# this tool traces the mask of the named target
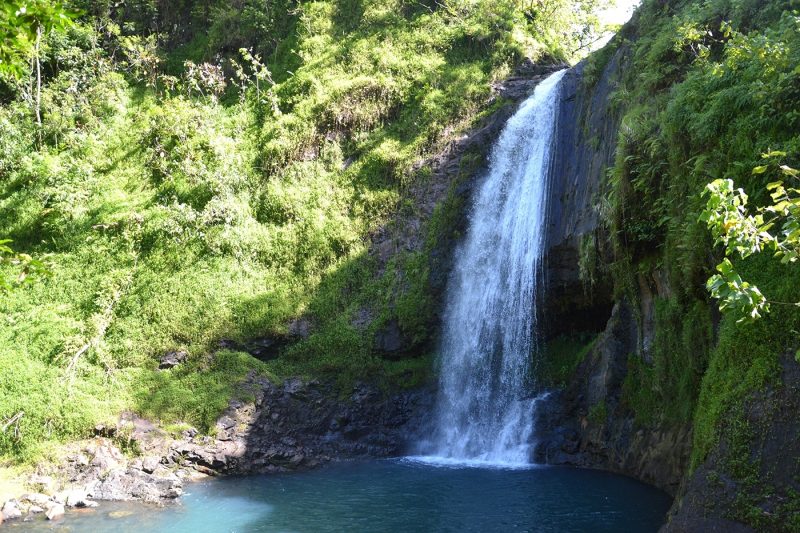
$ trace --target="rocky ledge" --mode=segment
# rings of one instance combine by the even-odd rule
[[[26,480],[31,492],[3,503],[1,519],[35,519],[44,514],[48,519],[58,519],[68,508],[95,507],[95,500],[141,500],[149,503],[164,504],[181,496],[185,482],[215,475],[282,472],[316,467],[329,461],[400,455],[410,437],[418,432],[422,422],[421,415],[428,412],[434,397],[432,389],[387,393],[374,385],[356,384],[347,395],[330,383],[292,379],[278,385],[260,377],[252,376],[242,385],[250,401],[232,400],[208,435],[201,435],[194,427],[171,433],[149,421],[130,413],[123,414],[116,426],[97,426],[94,438],[72,444],[65,448],[60,461],[41,466]]]

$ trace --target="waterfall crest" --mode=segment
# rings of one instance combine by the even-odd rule
[[[560,81],[565,71],[558,71],[540,83],[533,94],[508,121],[491,152],[488,173],[473,201],[469,227],[465,240],[456,252],[455,265],[448,283],[440,356],[440,388],[437,409],[437,427],[428,451],[440,459],[515,465],[529,464],[536,398],[529,397],[532,383],[531,359],[535,351],[537,286],[541,279],[541,260],[546,230],[545,223],[548,176]]]

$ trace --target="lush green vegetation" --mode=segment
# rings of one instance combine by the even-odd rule
[[[752,462],[754,456],[740,444],[748,440],[742,405],[757,391],[780,384],[780,358],[800,346],[800,314],[793,305],[774,304],[760,320],[741,320],[743,310],[752,319],[770,302],[794,303],[800,300],[797,265],[791,260],[796,169],[800,152],[800,18],[789,1],[766,2],[715,0],[695,2],[677,0],[669,2],[645,1],[632,23],[589,65],[587,83],[593,83],[613,53],[622,48],[628,64],[611,99],[623,110],[616,163],[608,175],[605,216],[616,263],[611,266],[618,294],[638,304],[638,284],[664,280],[655,309],[655,338],[648,357],[631,354],[623,398],[641,423],[694,424],[693,467],[703,462],[722,437],[729,443],[732,462]],[[778,251],[787,261],[760,254],[752,239],[730,237],[728,230],[736,232],[734,212],[755,225],[762,247]],[[705,283],[722,262],[723,268],[707,287],[723,300],[721,319],[714,314]],[[755,520],[747,508],[737,512],[737,517],[763,528],[779,523],[786,516]],[[744,484],[744,473],[739,479],[748,491],[759,485],[758,480]],[[706,224],[716,230],[713,237],[728,248],[716,247]],[[758,502],[758,495],[747,493],[744,500]],[[742,206],[746,193],[751,212]],[[765,300],[752,291],[757,285]],[[714,189],[703,195],[710,181]],[[769,162],[780,155],[781,164]]]
[[[521,58],[570,60],[591,35],[593,2],[444,1],[364,0],[225,2],[218,0],[95,2],[76,0],[65,6],[76,13],[73,24],[31,21],[32,32],[16,34],[17,47],[2,57],[15,62],[0,84],[0,235],[4,239],[0,275],[11,281],[46,267],[51,273],[23,286],[7,282],[0,304],[0,455],[18,460],[34,459],[48,443],[88,435],[94,425],[128,408],[165,422],[183,421],[206,431],[237,387],[250,371],[276,378],[292,374],[336,376],[343,384],[368,377],[395,386],[409,386],[428,378],[431,357],[425,357],[432,328],[433,304],[428,286],[430,252],[453,225],[456,199],[438,208],[426,229],[423,250],[397,252],[383,265],[368,251],[371,234],[418,209],[408,191],[431,175],[426,160],[490,110],[490,82],[507,74]],[[231,347],[256,337],[288,338],[296,323],[308,324],[309,335],[289,344],[278,358],[265,363]],[[394,319],[420,358],[388,362],[374,353],[374,334]],[[187,351],[188,362],[171,370],[157,371],[159,357],[171,350]],[[19,7],[1,12],[0,25],[19,25]]]
[[[800,190],[779,180],[769,183],[766,188],[771,192],[772,203],[757,210],[757,214],[748,214],[748,197],[742,189],[736,189],[731,179],[718,179],[707,186],[708,201],[706,209],[701,216],[716,238],[716,243],[726,245],[726,255],[744,259],[754,254],[769,251],[783,263],[794,263],[800,255]],[[769,302],[758,288],[743,280],[727,257],[717,267],[718,273],[710,278],[707,285],[712,295],[720,300],[720,306],[723,311],[735,310],[745,314],[739,321],[759,319],[762,312],[769,312],[770,304],[800,306],[798,302]],[[800,171],[785,165],[779,165],[778,172],[782,177],[794,181],[800,178]],[[761,165],[753,169],[753,174],[763,174],[769,170],[770,165]],[[762,155],[766,159],[787,156],[785,152],[774,152]]]
[[[562,335],[550,340],[543,346],[534,371],[539,385],[548,388],[565,388],[574,375],[578,367],[585,359],[595,344],[596,337],[585,334],[576,334],[574,335]]]

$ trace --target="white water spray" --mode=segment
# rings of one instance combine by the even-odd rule
[[[541,260],[546,230],[545,223],[548,176],[560,81],[565,71],[559,71],[541,82],[504,128],[491,153],[488,174],[474,201],[468,234],[456,253],[454,269],[448,284],[442,343],[437,428],[428,452],[445,462],[459,461],[467,463],[506,465],[523,465],[529,463],[536,399],[530,396],[532,381],[531,364],[536,338],[537,287],[541,279]]]

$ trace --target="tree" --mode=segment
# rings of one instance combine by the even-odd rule
[[[0,4],[0,76],[21,77],[30,60],[32,73],[36,74],[35,112],[37,125],[41,127],[40,103],[41,99],[41,75],[40,54],[41,43],[44,32],[53,29],[65,29],[71,22],[71,18],[60,1],[40,0],[15,1]],[[7,239],[0,239],[0,267],[5,263],[14,265],[18,272],[14,280],[10,280],[0,271],[0,292],[6,291],[14,284],[20,284],[29,279],[31,275],[40,275],[49,273],[43,262],[27,254],[15,252],[9,245],[11,241]]]
[[[800,189],[786,185],[784,180],[800,181],[800,171],[779,162],[788,155],[784,152],[774,151],[761,155],[766,164],[755,167],[752,174],[764,174],[769,171],[776,172],[782,179],[769,183],[766,188],[770,193],[773,204],[757,208],[754,214],[749,214],[747,205],[748,197],[741,188],[736,188],[731,179],[718,179],[707,185],[704,195],[708,197],[707,205],[700,220],[706,222],[715,239],[715,244],[725,245],[725,258],[717,267],[717,273],[708,280],[707,287],[713,297],[720,300],[720,307],[722,311],[736,310],[744,314],[739,322],[758,320],[763,313],[769,312],[770,304],[776,304],[800,306],[800,303],[770,301],[757,287],[742,279],[729,258],[737,256],[743,258],[770,250],[783,263],[794,263],[800,258]]]
[[[0,74],[9,75],[20,77],[24,71],[25,66],[40,45],[42,34],[52,29],[64,29],[70,24],[74,14],[69,13],[61,2],[48,0],[25,0],[19,1],[4,2],[0,9]]]

